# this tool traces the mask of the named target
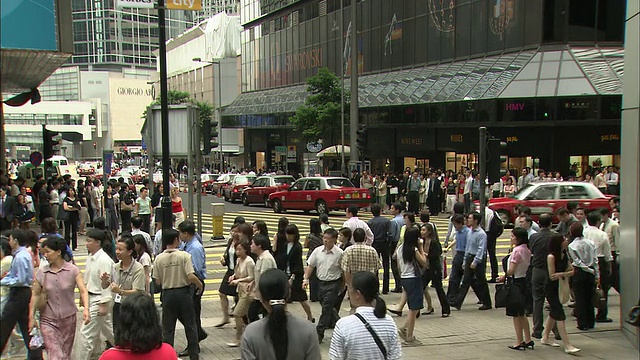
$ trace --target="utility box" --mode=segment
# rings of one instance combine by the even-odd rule
[[[225,203],[211,203],[212,213],[212,217],[213,239],[224,239],[224,225],[223,221],[225,212]]]

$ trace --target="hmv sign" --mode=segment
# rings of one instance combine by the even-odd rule
[[[505,106],[505,110],[508,111],[523,111],[525,108],[525,103],[523,102],[513,102],[511,103],[506,103]]]

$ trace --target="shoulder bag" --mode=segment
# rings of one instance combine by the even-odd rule
[[[37,301],[35,304],[35,309],[40,311],[42,312],[46,307],[48,300],[48,298],[46,288],[46,278],[47,276],[45,271],[43,271],[44,278],[43,281],[41,288],[42,289]]]
[[[383,356],[385,360],[389,357],[388,356],[387,350],[379,337],[371,326],[364,318],[361,314],[357,313],[353,314],[361,321],[372,336],[376,344],[383,355]]]

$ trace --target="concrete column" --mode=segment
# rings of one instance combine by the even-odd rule
[[[640,296],[640,189],[639,181],[640,177],[640,105],[640,15],[638,15],[640,8],[638,1],[627,1],[627,5],[625,49],[623,108],[621,130],[621,192],[622,196],[621,203],[620,275],[621,279],[621,317],[625,318],[630,308],[638,303]],[[621,330],[636,348],[640,348],[639,328],[630,325],[623,321]]]

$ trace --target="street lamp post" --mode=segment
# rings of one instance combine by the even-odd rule
[[[218,98],[217,110],[218,116],[217,115],[218,122],[218,145],[220,161],[220,174],[224,173],[224,160],[222,146],[222,117],[221,119],[222,111],[222,100],[221,63],[220,61],[213,61],[203,60],[198,57],[191,59],[195,62],[209,63],[213,65],[218,64],[218,74],[217,78],[218,86],[218,92],[217,90]],[[214,93],[215,91],[215,82],[214,84]],[[212,75],[213,77],[213,70]]]

